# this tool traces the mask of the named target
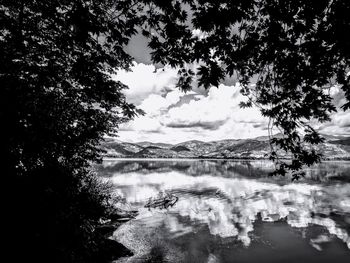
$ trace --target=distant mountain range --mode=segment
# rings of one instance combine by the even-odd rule
[[[216,141],[206,142],[195,140],[188,141],[176,144],[157,143],[147,142],[148,141],[133,143],[124,142],[117,140],[109,139],[102,143],[101,147],[105,152],[105,157],[126,158],[209,158],[232,159],[262,159],[267,158],[270,148],[268,137],[264,136],[251,139],[232,139]],[[318,150],[323,153],[326,159],[350,159],[350,137],[338,136],[332,136],[324,135],[325,142],[317,146]],[[287,155],[282,157],[288,158]]]

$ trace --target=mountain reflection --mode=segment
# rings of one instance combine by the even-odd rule
[[[213,175],[225,177],[240,177],[259,178],[268,176],[268,174],[274,170],[273,163],[265,160],[215,160],[205,159],[201,160],[193,159],[167,159],[118,159],[117,161],[114,159],[104,161],[102,166],[98,166],[98,170],[101,176],[106,177],[114,176],[116,172],[120,174],[125,173],[130,173],[135,172],[144,174],[153,173],[151,172],[164,173],[174,171],[193,176],[209,175]],[[306,170],[306,179],[317,181],[339,181],[350,182],[350,162],[346,161],[336,161],[332,162],[325,162],[312,167]],[[279,180],[278,176],[276,179]]]
[[[132,228],[148,228],[150,232],[158,228],[165,228],[161,235],[166,235],[170,238],[178,238],[189,233],[195,233],[205,225],[211,235],[222,238],[232,238],[247,247],[251,244],[256,222],[284,222],[293,228],[306,228],[310,226],[319,226],[325,228],[327,236],[322,236],[309,240],[310,245],[319,250],[323,248],[316,242],[327,242],[331,236],[337,237],[350,248],[350,185],[344,177],[348,176],[349,163],[340,163],[341,168],[329,167],[332,172],[328,176],[320,167],[307,171],[308,178],[296,183],[291,183],[289,179],[269,178],[265,176],[271,168],[270,164],[261,161],[248,164],[240,162],[188,162],[178,163],[170,161],[158,164],[148,163],[121,163],[107,164],[101,169],[108,172],[108,176],[115,186],[115,192],[124,198],[135,209],[139,209],[140,213],[136,219],[124,225],[116,231],[115,237],[124,243],[129,244]],[[175,206],[166,210],[150,209],[142,208],[148,199],[156,196],[160,192],[167,192],[178,196],[179,200]],[[329,178],[342,178],[342,182]],[[339,174],[334,174],[335,169]]]

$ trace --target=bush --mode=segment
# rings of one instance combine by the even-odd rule
[[[101,182],[94,173],[84,169],[76,171],[67,166],[56,162],[36,170],[31,171],[27,175],[15,178],[17,206],[12,215],[17,226],[13,234],[18,243],[20,251],[14,255],[15,262],[22,260],[37,262],[104,262],[100,251],[106,244],[106,239],[94,230],[99,223],[100,218],[107,217],[111,207],[109,202],[111,194],[109,186]]]

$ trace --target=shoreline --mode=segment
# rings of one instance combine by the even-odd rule
[[[140,157],[118,157],[108,156],[104,156],[103,155],[102,160],[132,160],[139,161],[141,160],[150,161],[150,160],[154,161],[161,160],[159,161],[187,160],[221,160],[240,161],[269,161],[273,162],[268,158],[221,158],[217,157],[213,158],[201,157],[148,157],[144,158]],[[322,159],[320,163],[324,162],[343,161],[350,161],[350,157],[348,158],[328,158]],[[287,161],[292,159],[289,158],[281,158],[279,159]]]

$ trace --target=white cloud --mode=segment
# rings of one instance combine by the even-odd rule
[[[346,98],[344,95],[344,93],[339,86],[335,85],[330,89],[329,94],[333,98],[333,102],[337,109],[337,112],[332,113],[330,117],[331,117],[331,121],[326,123],[320,124],[315,125],[318,130],[322,133],[332,135],[350,135],[350,111],[345,111],[340,107],[346,103]]]
[[[238,83],[234,86],[226,86],[222,84],[217,88],[212,87],[206,97],[202,96],[197,96],[197,100],[193,100],[188,103],[176,108],[172,108],[163,117],[162,123],[168,126],[175,123],[179,124],[182,127],[186,125],[190,127],[196,125],[212,123],[224,124],[224,121],[231,119],[235,120],[235,122],[251,123],[256,122],[261,123],[262,118],[258,110],[254,108],[243,110],[239,107],[239,102],[245,99],[239,92],[240,88]]]
[[[126,132],[128,134],[136,132],[140,134],[145,133],[154,132],[156,133],[161,131],[162,126],[158,119],[154,117],[146,116],[142,116],[121,126],[120,131],[119,133],[122,134]]]
[[[217,88],[213,87],[208,90],[194,88],[192,92],[183,93],[175,87],[178,70],[167,67],[155,70],[155,66],[133,63],[132,72],[120,71],[114,78],[128,85],[130,89],[125,92],[128,100],[146,112],[146,116],[141,116],[121,127],[119,134],[121,140],[133,142],[146,140],[150,141],[176,143],[194,139],[206,141],[225,139],[241,139],[267,135],[267,120],[262,116],[257,108],[241,109],[238,102],[244,101],[245,97],[239,93],[240,88],[239,84],[231,85],[221,85]],[[331,115],[332,121],[325,124],[316,124],[315,127],[323,133],[332,134],[350,134],[350,112],[339,111]],[[345,99],[339,87],[335,86],[329,92],[334,99],[334,103],[339,106],[345,103]]]
[[[186,94],[176,89],[163,96],[156,94],[151,94],[140,103],[139,107],[145,111],[146,115],[138,118],[124,126],[120,132],[120,139],[127,141],[140,141],[145,140],[167,142],[175,143],[187,140],[196,139],[207,141],[214,140],[232,138],[245,138],[266,135],[264,128],[265,121],[262,117],[257,109],[241,109],[238,104],[245,98],[239,93],[240,88],[238,84],[234,86],[220,85],[218,88],[212,87],[206,96],[197,93],[192,91]],[[181,103],[184,97],[189,95],[193,97],[187,102]]]
[[[167,66],[162,69],[157,69],[152,65],[147,65],[140,63],[139,64],[135,62],[131,68],[131,72],[121,70],[115,75],[113,75],[113,79],[120,81],[125,84],[129,86],[129,89],[124,91],[124,95],[125,94],[129,102],[139,105],[141,102],[151,94],[166,94],[170,90],[176,89],[175,88],[177,74],[177,70],[171,68]]]
[[[327,123],[321,124],[320,123],[317,127],[320,132],[324,134],[333,135],[350,135],[350,113],[349,111],[345,112],[341,110],[338,111],[338,112],[331,115],[331,121]]]
[[[141,134],[144,132],[161,132],[162,125],[160,122],[160,118],[162,115],[170,106],[175,104],[180,101],[180,98],[186,94],[178,90],[175,90],[168,93],[165,97],[155,94],[151,94],[144,100],[142,102],[139,106],[139,108],[146,112],[146,116],[141,116],[126,124],[121,127],[121,131],[135,131]]]

